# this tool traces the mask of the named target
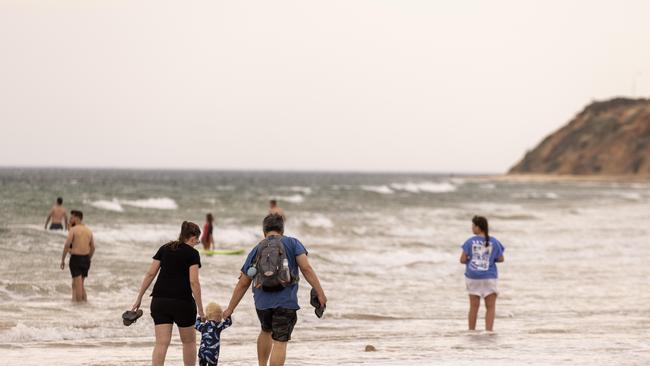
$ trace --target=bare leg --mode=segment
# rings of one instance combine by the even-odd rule
[[[271,352],[273,343],[271,336],[271,332],[261,331],[258,337],[257,342],[257,346],[258,362],[259,366],[267,366]]]
[[[156,337],[155,345],[152,356],[152,366],[163,366],[165,359],[167,350],[169,346],[171,340],[172,330],[172,324],[161,324],[155,326],[155,339]]]
[[[196,343],[196,331],[193,325],[188,327],[179,327],[179,332],[182,344],[183,350],[183,362],[185,366],[194,366],[196,363],[197,354]]]
[[[286,355],[287,346],[288,342],[273,341],[272,351],[270,357],[270,362],[269,366],[284,366]]]
[[[84,301],[83,296],[83,281],[82,276],[78,276],[73,278],[73,288],[74,298],[73,300],[77,302],[82,302]]]
[[[81,282],[82,294],[81,299],[82,297],[82,301],[87,302],[87,296],[85,288],[85,278],[83,277],[81,277]]]
[[[469,330],[475,330],[476,328],[477,316],[480,305],[480,297],[475,295],[469,295],[470,307],[468,314],[468,324]]]
[[[492,331],[495,318],[496,302],[497,294],[491,294],[486,297],[485,296],[486,313],[485,326],[487,331]]]
[[[77,297],[76,292],[75,284],[75,280],[76,279],[72,278],[71,286],[72,290],[72,301],[75,302]]]

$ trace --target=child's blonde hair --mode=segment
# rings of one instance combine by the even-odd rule
[[[205,311],[206,317],[210,320],[221,320],[222,316],[222,309],[218,304],[214,302],[210,302],[206,307]]]

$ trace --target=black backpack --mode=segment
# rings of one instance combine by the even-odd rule
[[[257,246],[257,252],[253,264],[257,271],[253,279],[253,286],[269,292],[279,291],[286,287],[298,282],[298,276],[293,276],[288,265],[288,260],[285,247],[281,240],[282,236],[271,236],[261,241]]]

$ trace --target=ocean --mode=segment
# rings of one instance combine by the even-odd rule
[[[317,319],[309,305],[309,285],[301,281],[299,320],[289,347],[287,365],[650,365],[650,228],[650,183],[576,180],[530,180],[460,175],[116,170],[33,169],[2,168],[0,176],[0,365],[148,365],[154,341],[148,296],[142,304],[146,314],[137,323],[125,328],[120,315],[133,304],[141,279],[158,247],[177,237],[181,222],[187,219],[203,226],[206,212],[216,216],[214,235],[217,247],[250,249],[262,238],[261,223],[269,199],[276,198],[287,215],[286,234],[299,238],[309,251],[309,258],[330,298],[324,319]],[[490,232],[506,246],[505,262],[499,265],[500,285],[494,333],[466,331],[468,303],[460,261],[460,245],[471,235],[471,217],[478,213],[490,219]],[[81,306],[70,303],[70,273],[58,267],[65,236],[42,229],[46,215],[57,196],[63,196],[65,208],[83,210],[86,225],[94,231],[97,249],[86,284],[89,302]],[[233,316],[234,325],[222,334],[221,365],[256,365],[255,341],[259,326],[249,292]],[[204,300],[227,305],[245,255],[202,257],[201,280]],[[176,332],[166,360],[168,365],[181,365],[181,343]],[[482,306],[477,328],[485,326]],[[375,346],[376,352],[364,352],[366,345]]]

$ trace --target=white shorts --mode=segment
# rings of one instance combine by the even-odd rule
[[[484,298],[489,295],[494,294],[498,294],[497,285],[497,279],[472,279],[465,277],[466,286],[467,290],[470,295],[475,295]]]

